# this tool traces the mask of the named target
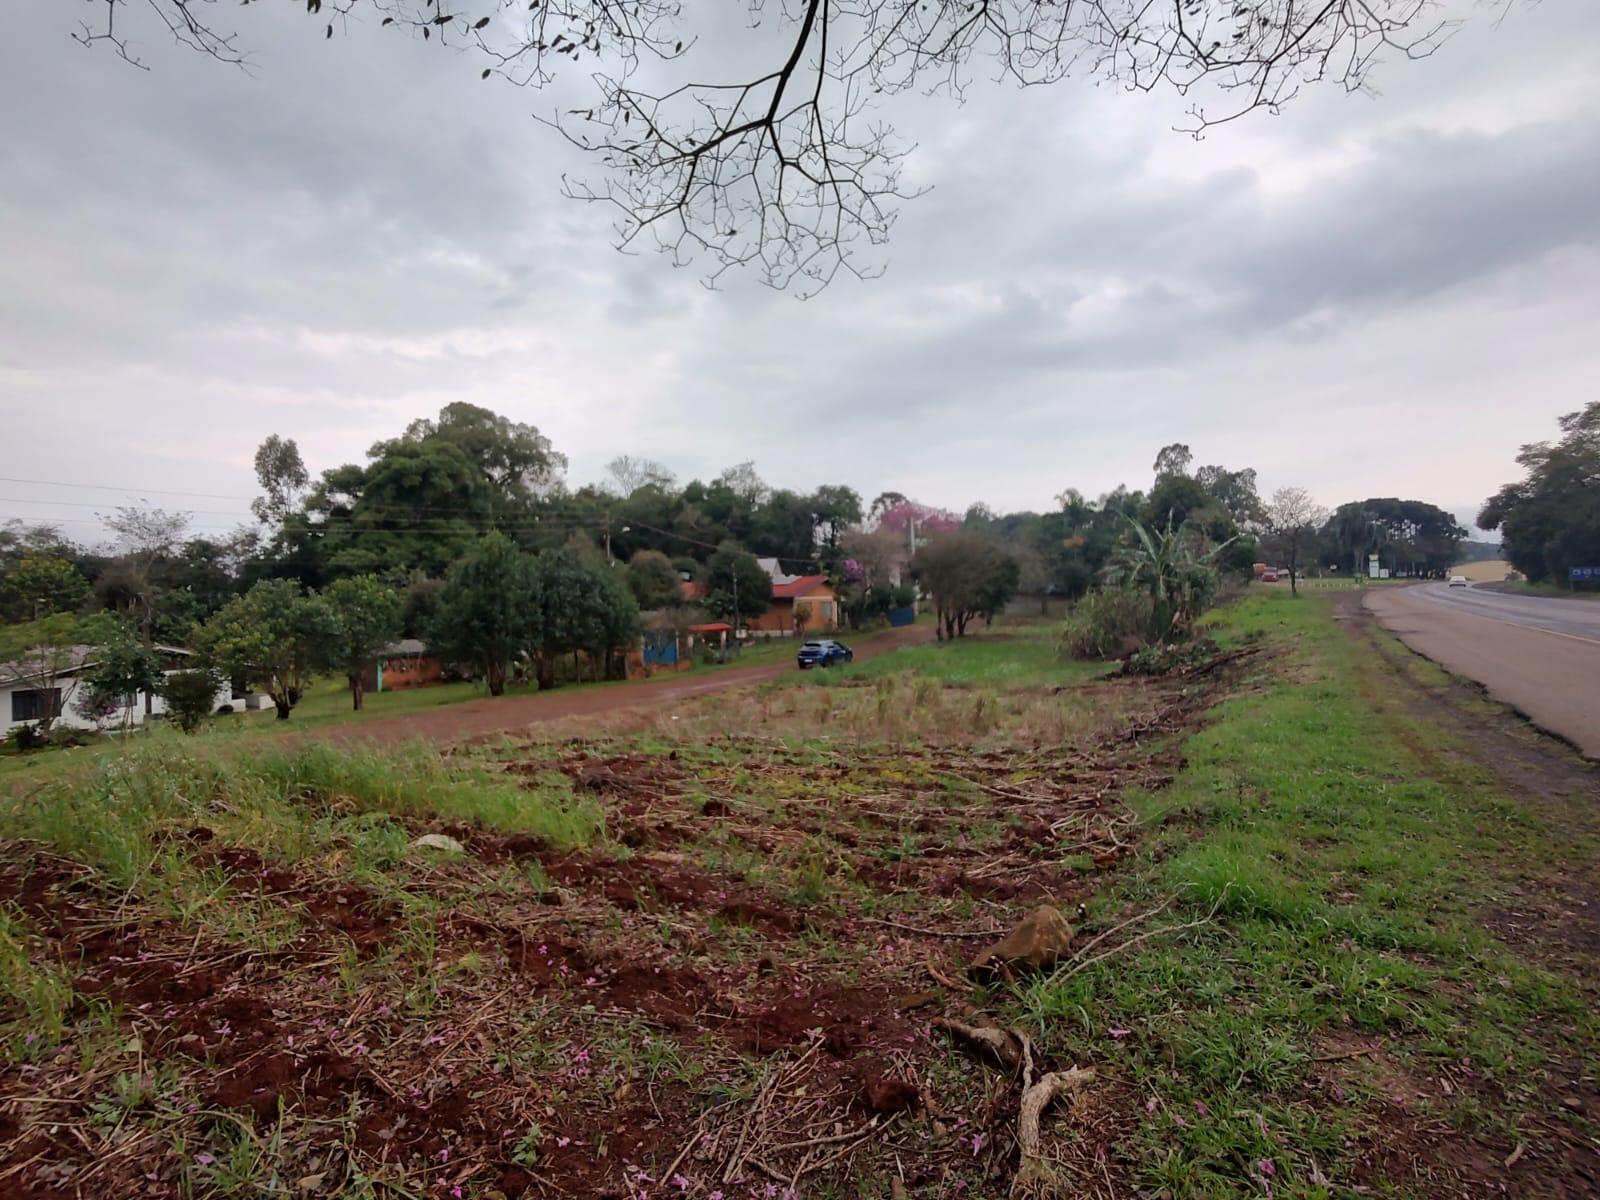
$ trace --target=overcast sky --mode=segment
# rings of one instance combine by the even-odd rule
[[[1185,102],[1071,83],[1027,92],[977,85],[965,104],[919,99],[893,114],[913,152],[907,178],[934,191],[903,206],[881,280],[844,280],[805,303],[734,275],[709,292],[695,270],[611,249],[607,214],[560,198],[560,172],[582,168],[530,114],[547,102],[497,81],[479,83],[476,62],[368,26],[331,39],[293,3],[227,8],[254,60],[249,74],[174,50],[143,26],[144,72],[68,40],[83,5],[10,0],[0,107],[0,476],[137,489],[133,494],[0,482],[0,516],[50,517],[81,538],[95,535],[94,510],[131,498],[201,510],[196,527],[226,529],[246,513],[254,448],[270,432],[296,438],[313,472],[361,457],[367,445],[459,398],[538,425],[570,459],[570,483],[597,480],[619,452],[660,459],[686,480],[749,458],[774,485],[851,484],[867,497],[889,488],[947,507],[1048,508],[1061,488],[1147,487],[1156,449],[1185,440],[1201,462],[1258,468],[1262,489],[1303,484],[1328,505],[1376,494],[1425,498],[1467,516],[1516,470],[1516,446],[1553,435],[1556,416],[1592,399],[1600,368],[1600,4],[1571,0],[1480,11],[1435,58],[1381,68],[1376,97],[1309,91],[1277,117],[1258,114],[1195,141],[1172,131]]]

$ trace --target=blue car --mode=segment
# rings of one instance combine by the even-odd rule
[[[814,667],[825,667],[842,663],[850,663],[853,659],[853,653],[849,647],[840,642],[832,640],[814,640],[805,642],[800,648],[797,654],[797,662],[800,669],[805,670]]]

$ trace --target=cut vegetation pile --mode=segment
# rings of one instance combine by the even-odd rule
[[[1378,717],[1364,711],[1325,610],[1270,599],[1231,611],[1214,634],[1228,656],[1156,678],[1105,678],[1052,661],[1050,630],[911,651],[815,679],[620,718],[602,733],[369,755],[310,746],[260,757],[175,739],[44,784],[19,783],[0,816],[0,981],[6,1060],[0,1075],[0,1194],[11,1196],[811,1197],[1330,1194],[1332,1185],[1455,1186],[1447,1157],[1423,1163],[1423,1132],[1496,1154],[1520,1137],[1524,1167],[1548,1162],[1528,1126],[1488,1135],[1473,1112],[1390,1113],[1381,1079],[1454,1079],[1459,1097],[1531,1120],[1556,1038],[1571,1072],[1585,1071],[1594,1030],[1562,967],[1519,961],[1472,922],[1478,895],[1458,883],[1491,842],[1531,845],[1535,826],[1475,780],[1406,780]],[[987,949],[1042,903],[1078,927],[1035,968]],[[1405,1127],[1409,1159],[1378,1153],[1377,1120]],[[1492,833],[1443,826],[1449,798],[1468,821],[1493,813]],[[1567,1121],[1579,1150],[1587,1117]]]

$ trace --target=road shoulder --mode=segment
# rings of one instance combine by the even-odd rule
[[[1444,608],[1430,603],[1411,589],[1368,589],[1359,604],[1412,650],[1459,676],[1475,681],[1497,700],[1508,705],[1544,731],[1572,745],[1589,758],[1600,759],[1600,706],[1593,702],[1600,685],[1600,647],[1579,639]]]

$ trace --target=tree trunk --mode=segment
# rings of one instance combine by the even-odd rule
[[[486,678],[489,694],[496,697],[503,695],[505,684],[505,671],[504,664],[496,659],[486,663]]]
[[[547,655],[541,654],[536,659],[536,678],[538,690],[548,690],[553,688],[555,684],[555,664],[553,658]]]
[[[277,720],[288,720],[292,709],[292,702],[286,693],[275,692],[270,694],[275,707]]]
[[[364,691],[362,675],[358,673],[353,673],[348,676],[349,683],[352,694],[354,711],[362,711],[364,707]]]

